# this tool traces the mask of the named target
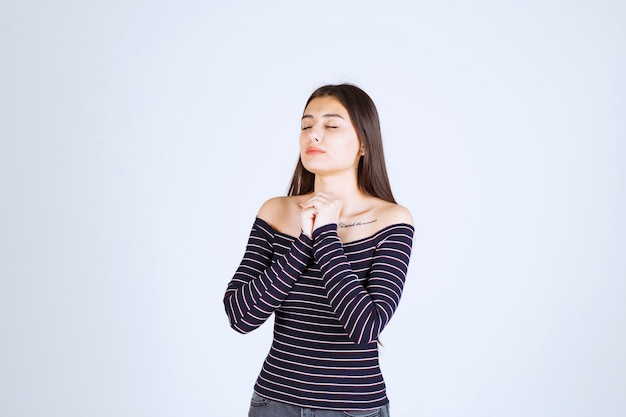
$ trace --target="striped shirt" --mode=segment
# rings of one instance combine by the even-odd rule
[[[385,384],[379,367],[377,339],[397,308],[401,297],[409,262],[414,228],[408,224],[389,225],[370,237],[343,244],[338,237],[336,224],[326,225],[315,230],[311,238],[303,234],[296,238],[276,231],[265,221],[257,217],[254,222],[243,259],[225,293],[224,304],[232,329],[245,334],[257,328],[274,313],[274,336],[271,348],[258,377],[254,389],[260,396],[302,407],[339,410],[375,408],[387,404]]]

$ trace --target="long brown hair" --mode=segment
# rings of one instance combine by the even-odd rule
[[[380,198],[389,202],[396,203],[392,192],[387,173],[384,155],[380,125],[378,113],[374,103],[368,94],[358,87],[352,84],[332,84],[317,88],[311,95],[305,105],[305,109],[313,99],[321,97],[331,96],[337,99],[346,108],[356,132],[364,148],[364,154],[360,159],[358,164],[357,179],[359,188],[370,195]],[[308,194],[313,191],[315,175],[304,168],[302,162],[299,157],[289,188],[288,196]]]

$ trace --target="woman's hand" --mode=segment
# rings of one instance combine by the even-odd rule
[[[341,201],[333,199],[329,196],[323,193],[316,193],[311,199],[299,204],[302,210],[301,214],[302,224],[302,231],[311,238],[312,232],[321,226],[338,222],[341,209]]]

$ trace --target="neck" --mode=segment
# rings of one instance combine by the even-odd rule
[[[320,192],[328,195],[342,202],[342,213],[348,215],[359,209],[363,200],[367,196],[363,191],[359,189],[357,182],[356,177],[348,178],[329,177],[317,175],[315,179],[314,188],[314,192],[316,193]]]

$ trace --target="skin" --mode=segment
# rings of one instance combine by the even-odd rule
[[[267,222],[279,232],[296,237],[301,231],[310,237],[316,228],[329,224],[338,224],[338,235],[343,242],[349,242],[368,237],[387,226],[399,223],[413,224],[412,216],[406,208],[369,195],[360,190],[358,186],[357,175],[358,162],[363,154],[362,144],[355,131],[347,111],[337,99],[331,96],[314,98],[305,109],[302,119],[300,139],[300,154],[303,165],[309,171],[315,174],[314,192],[303,196],[275,197],[265,202],[259,210],[258,216]]]

